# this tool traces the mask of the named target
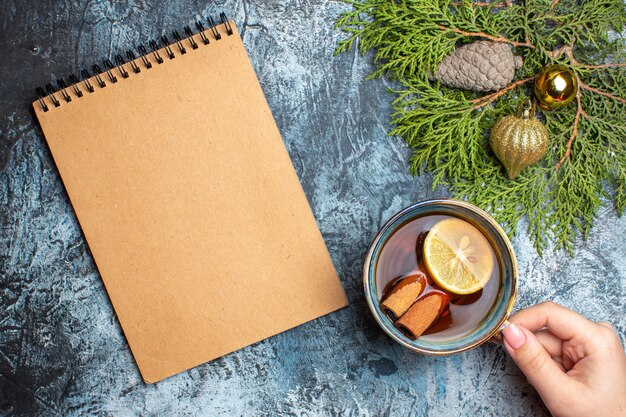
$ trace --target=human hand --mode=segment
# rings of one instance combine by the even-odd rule
[[[553,416],[582,417],[594,416],[603,417],[626,417],[626,355],[617,334],[609,323],[595,323],[568,309],[552,302],[544,302],[521,311],[509,318],[512,324],[503,330],[504,344],[507,351],[539,394]]]

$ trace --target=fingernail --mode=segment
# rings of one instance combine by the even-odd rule
[[[511,324],[502,330],[504,338],[511,348],[516,349],[520,348],[526,341],[526,336],[522,330],[516,324]]]

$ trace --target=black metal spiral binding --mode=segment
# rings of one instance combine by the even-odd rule
[[[104,62],[105,70],[110,79],[112,83],[116,83],[117,81],[117,77],[113,75],[112,70],[114,67],[113,63],[108,59],[106,59],[102,62]]]
[[[102,88],[106,87],[106,82],[102,79],[100,74],[103,72],[100,67],[99,65],[95,64],[93,65],[92,66],[92,71],[94,72],[94,76],[100,88]]]
[[[64,80],[62,79],[58,79],[57,81],[58,91],[60,91],[62,95],[66,102],[71,102],[71,97],[67,92],[66,90],[67,86]]]
[[[123,66],[125,62],[123,58],[119,53],[115,57],[115,62],[118,70],[123,78],[128,78],[129,74]]]
[[[126,53],[128,60],[129,64],[130,64],[132,69],[134,73],[140,73],[141,71],[140,67],[134,62],[136,58],[134,53],[130,50],[129,49]]]
[[[47,83],[45,87],[45,90],[48,95],[56,108],[60,106],[60,104],[59,100],[55,97],[54,92],[55,94],[55,90],[51,83]]]
[[[173,31],[173,36],[181,54],[182,55],[186,53],[186,48],[184,47],[182,43],[182,39],[178,31]]]
[[[210,42],[208,38],[204,32],[205,32],[205,29],[201,21],[199,19],[195,24],[199,32],[199,34],[202,40],[205,45],[209,44]]]
[[[162,64],[164,61],[163,59],[158,52],[158,46],[154,40],[150,40],[149,43],[149,45],[152,50],[153,55],[158,64]]]
[[[152,64],[147,58],[148,52],[144,45],[139,45],[138,48],[142,61],[146,67],[148,69],[152,68]]]
[[[219,40],[221,39],[221,35],[218,31],[216,27],[216,24],[212,16],[208,16],[207,19],[209,26],[209,27],[212,32],[213,36],[216,39],[214,40]]]
[[[42,108],[44,112],[47,112],[49,109],[47,105],[44,100],[44,99],[46,95],[44,91],[41,87],[37,87],[36,89],[36,93],[38,97],[38,101],[39,101]]]
[[[91,93],[96,90],[90,81],[91,75],[88,69],[81,69],[80,74],[80,79],[73,74],[69,75],[67,84],[62,78],[56,80],[57,89],[50,83],[46,84],[44,88],[36,88],[37,100],[44,112],[50,111],[50,107],[46,102],[47,98],[54,106],[58,107],[62,104],[55,94],[59,92],[66,104],[72,101],[71,91],[76,98],[83,97],[84,93],[80,85],[81,81],[87,92]],[[91,66],[98,88],[104,88],[108,85],[102,77],[105,72],[111,83],[118,83],[118,78],[113,72],[116,68],[122,78],[130,78],[130,73],[124,65],[129,65],[133,73],[137,74],[141,73],[141,67],[136,63],[137,57],[131,49],[125,52],[127,60],[119,53],[113,57],[115,64],[109,59],[103,60],[104,70],[97,64]],[[151,52],[142,44],[138,45],[139,58],[146,69],[151,69],[154,65],[149,58],[150,53],[158,64],[164,63],[164,58],[159,54],[160,49],[155,40],[148,41]],[[177,30],[172,32],[173,38],[180,55],[186,54],[185,41],[188,41],[193,50],[198,49],[199,45],[190,26],[186,25],[183,29],[186,37],[182,37]],[[197,34],[204,45],[208,45],[210,41],[202,21],[198,20],[195,24]],[[214,40],[220,40],[222,36],[213,17],[208,16],[206,20]],[[172,45],[166,35],[161,35],[160,40],[169,59],[174,59],[177,55],[172,49]],[[234,33],[232,26],[225,13],[220,13],[219,17],[228,37]]]
[[[161,42],[163,43],[164,47],[169,59],[173,59],[176,57],[170,47],[170,43],[169,40],[166,35],[162,35],[161,38]]]
[[[198,44],[197,43],[194,39],[193,36],[193,32],[189,26],[187,24],[184,28],[184,30],[191,45],[194,50],[198,48]]]
[[[82,71],[81,69],[81,77],[86,88],[89,93],[93,93],[94,92],[94,88],[89,81],[90,75],[87,69],[83,69]]]
[[[230,22],[224,12],[221,12],[220,15],[220,19],[223,25],[225,26],[227,33],[229,36],[233,34],[233,30],[231,26]]]
[[[78,88],[79,79],[73,74],[71,74],[68,78],[69,82],[71,85],[75,93],[79,98],[83,96],[83,92]]]

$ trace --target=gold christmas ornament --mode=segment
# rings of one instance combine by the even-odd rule
[[[535,116],[535,106],[528,100],[524,100],[519,104],[516,115],[509,115],[498,120],[490,132],[490,144],[493,151],[506,169],[509,179],[513,179],[526,167],[540,160],[548,150],[549,142],[549,134],[545,127]]]
[[[547,65],[536,77],[534,83],[534,92],[541,109],[550,111],[564,106],[570,103],[575,97],[578,91],[578,83],[575,73],[570,69],[562,65]]]

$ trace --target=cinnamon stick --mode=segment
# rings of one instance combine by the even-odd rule
[[[423,291],[426,285],[426,277],[422,274],[415,274],[402,279],[394,286],[382,301],[380,305],[383,312],[388,315],[391,320],[394,321],[405,313],[418,298]]]
[[[395,324],[397,328],[401,331],[408,337],[414,340],[421,336],[438,318],[448,305],[450,300],[450,296],[442,292],[431,292],[416,301],[400,318]]]

